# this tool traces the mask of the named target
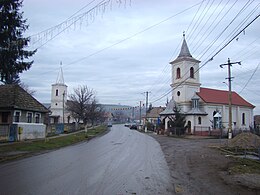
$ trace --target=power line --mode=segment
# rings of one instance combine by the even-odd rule
[[[231,37],[235,35],[236,31],[242,27],[256,11],[258,8],[260,4],[260,3],[247,15],[248,16],[244,18],[243,21],[239,23],[237,27],[229,34],[227,38],[222,41],[222,43],[220,43],[218,47],[223,44],[227,39],[228,41],[228,37]],[[216,49],[212,52],[212,53],[216,51]],[[239,13],[242,13],[242,10],[240,10],[241,12]],[[245,32],[244,30],[243,34]],[[243,11],[245,11],[244,9]]]
[[[206,37],[205,34],[200,37],[204,37],[205,38],[201,41],[200,42],[202,43],[206,41],[206,40],[217,27],[224,18],[231,10],[237,2],[239,0],[236,0],[232,5],[220,19],[217,23],[211,30]],[[208,28],[209,29],[210,29],[212,25],[216,22],[218,18],[224,10],[228,4],[230,0],[228,1],[227,1],[223,8],[220,11],[215,19],[210,25]],[[200,48],[201,44],[198,44],[196,48],[193,50],[194,52],[197,51],[198,48]]]
[[[187,29],[186,28],[186,33],[188,33],[189,29],[197,15],[204,1],[202,1],[194,16]]]
[[[214,0],[213,0],[205,12],[203,16],[199,22],[199,23],[195,29],[194,31],[195,33],[197,29],[199,26],[200,26],[206,15],[212,6],[212,5],[214,2]],[[211,16],[208,17],[208,18],[202,27],[200,31],[197,32],[197,34],[193,33],[191,37],[189,38],[192,40],[192,38],[193,34],[196,38],[198,36],[201,31],[205,26],[211,17],[213,13],[212,12]],[[193,41],[191,41],[191,43],[192,45]]]
[[[206,21],[201,29],[197,34],[198,35],[200,35],[202,31],[202,29],[206,26],[213,15],[214,15],[218,8],[221,4],[223,0],[221,0],[217,6],[215,8],[211,14],[208,18],[207,21]],[[211,25],[213,25],[216,20],[216,18],[208,27],[200,37],[200,39],[193,45],[200,45],[198,44],[202,41],[201,40],[209,29],[210,29]],[[221,12],[217,15],[217,17],[219,16]],[[193,43],[194,42],[189,43],[192,45]],[[194,49],[193,52],[195,52]],[[191,49],[193,49],[192,47]],[[195,42],[195,39],[194,40]]]
[[[193,33],[197,28],[199,24],[197,26],[197,23],[200,19],[203,13],[210,1],[210,0],[206,3],[206,4],[199,16],[198,19],[193,26],[191,32],[189,33],[191,36],[192,38]],[[187,37],[187,41],[189,38],[190,37]]]
[[[181,11],[154,24],[142,30],[127,37],[118,41],[117,42],[110,45],[101,49],[86,56],[71,62],[71,63],[63,65],[63,67],[72,65],[84,60],[98,54],[124,42],[125,42],[143,33],[152,29],[169,20],[175,17],[184,13],[200,4],[201,3],[197,3]],[[52,70],[50,71],[49,71],[41,73],[42,74],[47,74],[53,72],[53,70]]]
[[[42,31],[38,33],[34,34],[28,37],[30,38],[40,36],[42,34],[46,33],[51,30],[52,30],[57,27],[62,25],[63,24],[64,24],[69,20],[75,16],[81,11],[87,7],[95,1],[97,0],[93,0],[87,4],[73,14],[65,20],[62,22],[56,25]]]
[[[239,93],[239,94],[243,92],[243,91],[247,86],[249,82],[250,82],[257,70],[260,64],[260,63],[259,63],[253,73],[244,86]]]

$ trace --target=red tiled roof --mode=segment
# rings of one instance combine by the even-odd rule
[[[200,92],[197,93],[197,94],[204,102],[209,103],[224,104],[228,105],[228,91],[223,90],[219,90],[207,88],[200,88]],[[232,92],[232,105],[234,105],[250,107],[254,108],[255,106],[251,104],[244,99],[235,92]]]

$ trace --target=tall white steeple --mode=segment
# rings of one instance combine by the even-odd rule
[[[64,84],[64,80],[62,66],[62,62],[60,62],[60,70],[57,77],[56,84]]]
[[[172,97],[173,95],[173,100],[178,103],[185,104],[191,101],[191,99],[194,95],[195,92],[199,92],[200,87],[199,66],[200,61],[192,57],[191,53],[190,52],[185,38],[185,34],[183,34],[183,40],[180,52],[177,58],[171,62],[170,63],[172,66],[172,82],[171,87],[173,88]],[[186,110],[184,107],[184,111]]]
[[[65,85],[64,80],[62,66],[62,62],[60,65],[60,69],[58,74],[57,79],[55,84],[52,84],[51,103],[51,112],[52,112],[51,116],[55,117],[58,121],[54,121],[60,123],[61,123],[64,121],[63,119],[65,107],[67,100],[67,85]]]

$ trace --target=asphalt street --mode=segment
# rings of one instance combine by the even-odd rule
[[[64,148],[43,154],[20,160],[0,165],[0,194],[92,194],[99,195],[106,194],[110,195],[133,194],[151,194],[172,194],[173,188],[170,173],[162,151],[160,145],[151,137],[147,135],[120,125],[114,125],[108,133],[104,135],[85,142]]]

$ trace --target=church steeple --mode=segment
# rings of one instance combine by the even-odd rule
[[[200,61],[192,57],[192,56],[189,50],[185,37],[185,33],[183,33],[183,40],[180,52],[177,58],[171,62],[169,63],[172,64],[177,63],[183,61],[189,61],[193,62],[200,63]]]
[[[56,84],[63,84],[64,86],[64,80],[62,66],[62,62],[60,62],[60,70],[57,77]]]
[[[181,48],[181,50],[178,56],[179,57],[192,57],[192,55],[191,55],[185,39],[185,31],[183,34],[183,42]]]

